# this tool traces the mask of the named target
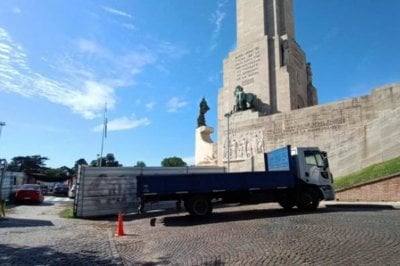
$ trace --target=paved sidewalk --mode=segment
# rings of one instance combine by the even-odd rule
[[[97,221],[59,218],[59,213],[66,207],[61,203],[50,204],[44,203],[40,205],[25,205],[15,206],[9,209],[5,218],[0,218],[0,265],[117,265],[122,263],[115,245],[112,227],[114,227],[114,223],[109,221]]]

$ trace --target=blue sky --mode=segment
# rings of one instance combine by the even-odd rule
[[[39,155],[48,157],[47,167],[73,166],[76,160],[83,158],[90,162],[100,153],[101,129],[105,100],[108,106],[108,136],[105,142],[104,153],[112,153],[125,166],[131,166],[140,160],[149,165],[159,165],[164,157],[180,156],[189,163],[193,162],[195,130],[200,100],[205,97],[211,109],[206,115],[207,125],[217,128],[217,94],[222,85],[222,60],[236,47],[235,0],[131,0],[107,1],[1,0],[0,5],[0,121],[6,122],[0,140],[0,157],[10,160],[14,156]],[[320,104],[367,94],[374,87],[400,81],[400,24],[398,16],[400,0],[348,0],[295,0],[296,39],[306,53],[313,68],[313,81],[318,90]]]

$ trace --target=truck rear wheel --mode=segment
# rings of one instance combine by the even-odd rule
[[[185,201],[185,207],[187,207],[187,211],[193,216],[200,217],[204,217],[209,215],[212,211],[212,205],[211,201],[208,197],[202,196],[195,196],[187,201],[187,204]]]
[[[318,206],[320,201],[318,194],[313,190],[312,189],[309,189],[302,191],[299,197],[297,205],[298,209],[302,211],[312,211],[316,209],[317,209]]]
[[[291,210],[296,204],[296,203],[295,199],[291,198],[288,197],[287,199],[286,197],[284,198],[279,200],[278,202],[280,206],[286,210]]]

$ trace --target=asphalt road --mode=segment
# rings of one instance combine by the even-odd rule
[[[124,230],[127,235],[120,237],[114,236],[117,225],[116,218],[90,220],[68,219],[59,218],[58,213],[72,203],[46,203],[39,206],[18,206],[9,210],[6,218],[0,218],[0,265],[56,265],[65,264],[114,265],[118,264],[131,265],[271,265],[400,265],[400,210],[383,206],[367,205],[360,208],[356,205],[322,207],[313,213],[283,212],[277,205],[269,204],[216,208],[212,217],[199,221],[184,214],[151,212],[144,216],[128,215],[124,216]]]

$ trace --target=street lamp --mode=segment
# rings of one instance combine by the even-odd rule
[[[232,114],[232,112],[228,112],[230,113],[227,113],[223,116],[227,118],[227,151],[227,171],[229,174],[230,170],[230,118]]]

